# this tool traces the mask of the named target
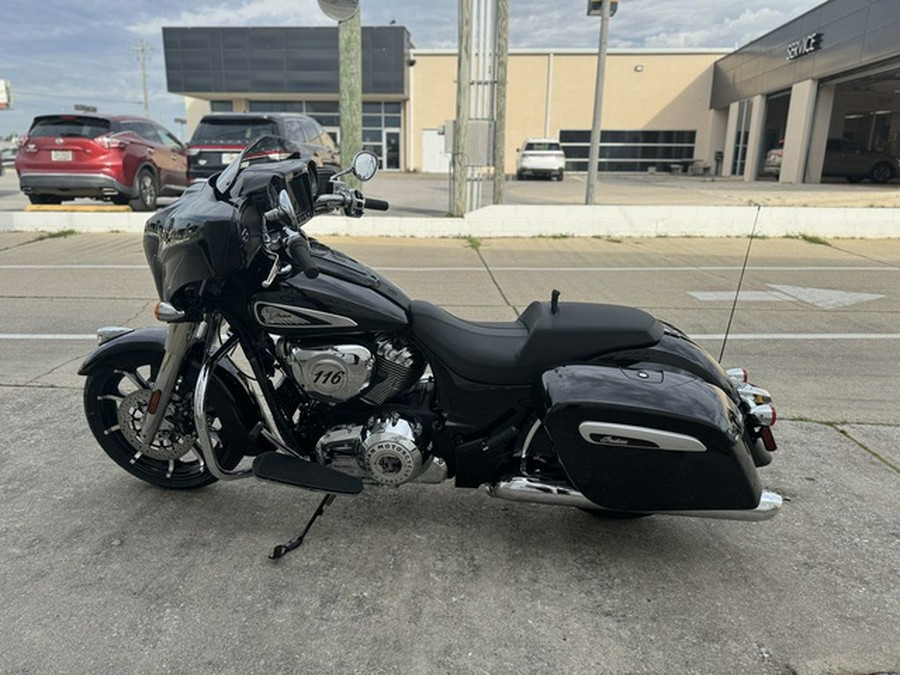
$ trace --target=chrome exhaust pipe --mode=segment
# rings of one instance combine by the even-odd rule
[[[546,483],[525,477],[516,477],[487,486],[487,492],[492,497],[512,501],[536,503],[601,510],[604,509],[573,488],[565,485]],[[639,512],[656,515],[666,515],[759,522],[773,518],[781,508],[783,501],[780,495],[769,491],[763,491],[758,506],[753,509],[672,511],[661,511]]]

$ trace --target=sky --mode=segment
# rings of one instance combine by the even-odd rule
[[[183,98],[167,93],[161,30],[163,26],[324,26],[335,24],[320,11],[316,0],[127,0],[41,0],[4,0],[0,5],[0,78],[10,81],[13,99],[11,110],[0,110],[0,137],[26,132],[34,115],[72,111],[75,104],[93,105],[105,113],[142,114],[143,92],[138,47],[145,44],[150,116],[180,136],[182,131],[174,119],[185,115]],[[820,0],[622,0],[610,28],[610,47],[699,47],[732,48],[741,46],[820,4]],[[510,48],[597,48],[600,18],[586,17],[586,0],[510,0]],[[457,3],[452,0],[360,0],[363,25],[388,25],[393,21],[407,27],[416,48],[455,48],[457,28]]]

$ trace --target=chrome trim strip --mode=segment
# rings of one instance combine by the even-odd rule
[[[253,306],[254,315],[258,322],[265,327],[272,328],[310,329],[336,328],[357,327],[357,323],[348,317],[306,308],[262,301],[256,301]],[[261,309],[270,307],[282,310],[295,317],[299,323],[268,323],[261,314]],[[303,314],[324,323],[310,324],[303,322]]]
[[[99,345],[102,345],[116,338],[134,331],[134,329],[125,327],[115,326],[106,326],[97,329],[96,334]]]
[[[692,436],[644,427],[611,423],[586,421],[579,424],[579,432],[583,439],[591,444],[613,446],[637,450],[649,449],[654,450],[692,452],[704,452],[708,449],[702,442]],[[617,442],[613,439],[632,439],[653,444],[656,448]],[[600,435],[612,439],[607,443],[594,440],[593,435]]]

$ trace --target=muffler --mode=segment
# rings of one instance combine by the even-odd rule
[[[582,493],[566,485],[547,483],[524,477],[516,477],[487,486],[490,497],[513,501],[536,503],[602,510],[603,508],[585,497]],[[780,495],[769,491],[763,491],[758,505],[755,509],[725,510],[655,511],[642,513],[657,515],[668,515],[757,522],[773,518],[781,508],[783,501]]]

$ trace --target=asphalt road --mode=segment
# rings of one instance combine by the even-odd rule
[[[0,234],[0,497],[1,673],[143,672],[762,673],[870,673],[900,670],[900,458],[895,365],[900,361],[900,241],[834,241],[826,245],[787,239],[755,241],[724,362],[748,368],[752,380],[772,390],[781,418],[775,430],[781,446],[772,465],[762,470],[763,484],[788,498],[777,519],[759,524],[659,517],[619,522],[602,522],[575,510],[500,502],[453,486],[405,486],[336,500],[302,548],[276,563],[265,559],[272,546],[294,535],[318,500],[313,494],[251,480],[220,484],[192,494],[174,494],[142,484],[109,461],[92,439],[82,414],[77,366],[92,347],[90,335],[99,324],[149,325],[153,291],[137,236],[114,234],[36,240],[35,234]],[[329,239],[330,243],[382,270],[410,293],[478,320],[511,319],[532,299],[561,289],[563,300],[633,303],[675,323],[718,354],[747,241],[686,239],[366,240]]]

